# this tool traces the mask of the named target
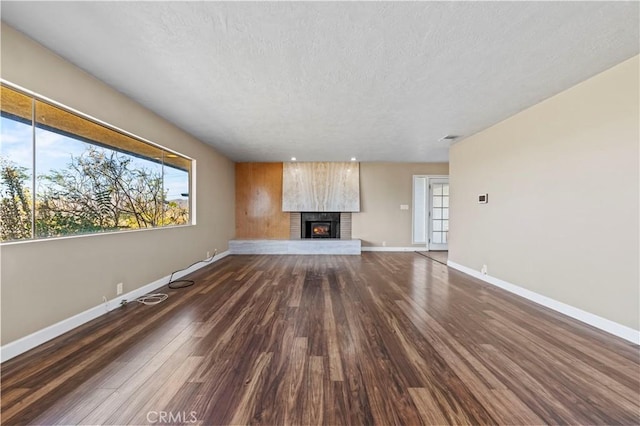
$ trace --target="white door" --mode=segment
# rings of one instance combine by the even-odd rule
[[[448,250],[449,213],[449,178],[429,178],[429,194],[428,245],[428,250]]]
[[[426,249],[428,250],[428,199],[429,195],[428,190],[428,176],[415,175],[413,178],[413,219],[412,244],[424,244]]]

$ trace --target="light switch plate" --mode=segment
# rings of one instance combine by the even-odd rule
[[[401,204],[400,207],[401,210],[409,210],[409,205],[405,204]]]

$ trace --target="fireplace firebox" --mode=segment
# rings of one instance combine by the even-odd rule
[[[330,238],[331,234],[331,222],[310,222],[310,225],[312,238]]]
[[[340,238],[340,213],[320,212],[303,212],[301,215],[301,237],[306,239],[309,238],[331,238],[336,239]]]

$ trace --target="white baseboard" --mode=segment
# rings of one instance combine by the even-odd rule
[[[362,246],[360,251],[377,252],[402,252],[423,251],[428,250],[424,247],[392,247],[370,246]]]
[[[481,272],[448,260],[447,266],[460,271],[483,281],[525,298],[536,303],[556,311],[590,325],[611,334],[636,344],[640,344],[640,331],[634,329],[588,312],[532,291],[494,277],[482,274]]]
[[[131,301],[139,297],[149,293],[167,284],[170,277],[170,274],[125,294],[120,295],[113,299],[66,319],[0,347],[0,362],[4,362],[69,331],[94,319],[116,308],[120,307],[122,300]],[[216,256],[211,262],[200,262],[180,272],[174,274],[174,280],[187,275],[203,267],[216,262],[229,255],[229,251],[225,251]]]

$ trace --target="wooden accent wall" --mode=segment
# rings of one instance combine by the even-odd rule
[[[236,163],[236,238],[241,239],[259,238],[266,239],[290,239],[290,222],[289,213],[282,212],[282,189],[283,163]]]

